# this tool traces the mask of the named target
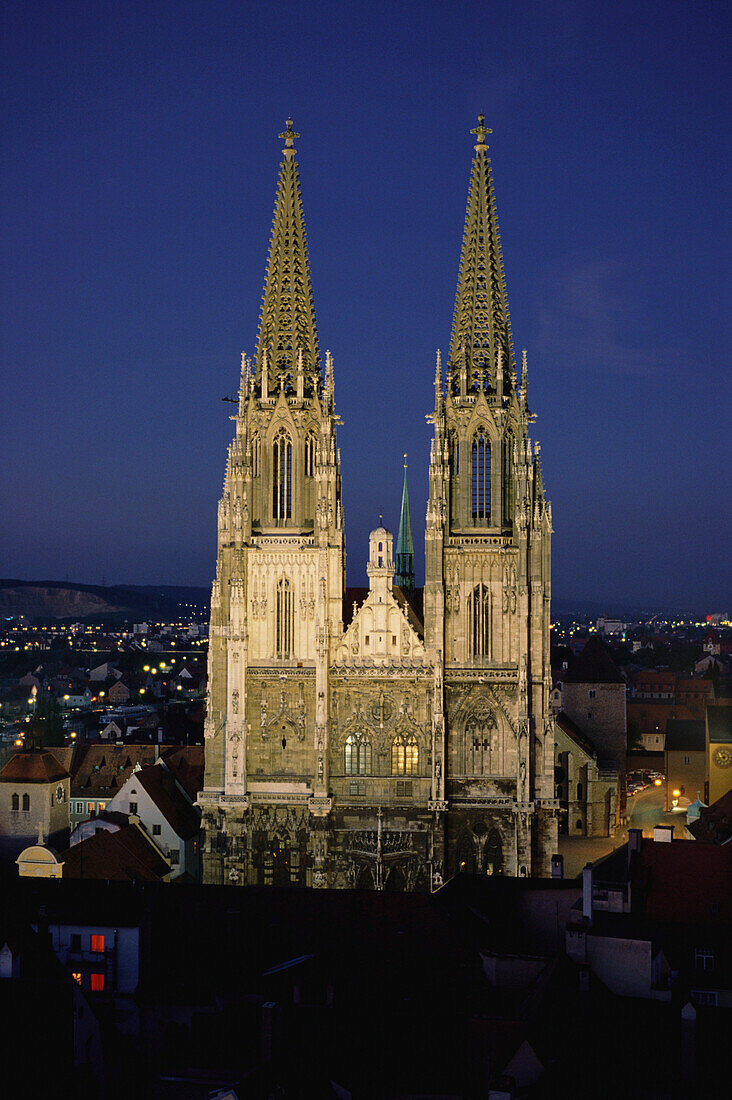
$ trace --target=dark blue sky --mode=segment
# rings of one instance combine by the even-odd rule
[[[210,583],[215,561],[215,520],[231,426],[221,396],[237,388],[241,351],[254,349],[284,118],[294,117],[321,348],[335,355],[350,584],[364,583],[367,532],[379,519],[397,528],[403,452],[407,453],[418,568],[423,572],[423,536],[435,348],[448,347],[476,115],[487,115],[515,346],[529,349],[529,391],[554,518],[553,587],[556,597],[674,604],[723,611],[729,602],[729,87],[725,4],[674,0],[622,2],[343,3],[37,2],[6,1],[2,8],[2,388],[0,392],[0,575],[113,583]]]

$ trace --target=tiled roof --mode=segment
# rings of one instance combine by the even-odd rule
[[[151,839],[137,825],[129,824],[116,831],[100,830],[86,840],[80,842],[59,855],[59,861],[63,863],[63,878],[132,880],[143,881],[158,881],[170,872],[170,867]]]
[[[191,800],[195,801],[203,786],[205,762],[204,757],[204,747],[201,745],[174,747],[164,755],[165,764],[173,773]]]
[[[705,751],[705,724],[703,720],[675,718],[669,718],[666,728],[665,750],[670,751]]]
[[[710,741],[723,742],[732,742],[732,706],[729,702],[723,703],[708,705],[706,712]]]
[[[93,792],[104,793],[117,791],[127,780],[138,762],[143,766],[153,764],[156,758],[155,745],[112,745],[103,743],[92,745],[80,745],[78,753],[74,760],[74,770],[72,774],[72,794],[77,791],[86,794]]]
[[[596,756],[596,750],[592,743],[573,721],[563,712],[560,712],[556,717],[556,723],[568,737],[574,741],[581,749],[594,759]]]
[[[69,773],[49,751],[39,753],[19,752],[13,755],[0,772],[0,782],[48,783],[69,778]]]
[[[687,840],[675,840],[667,844],[644,839],[632,879],[633,890],[642,890],[644,895],[644,914],[646,918],[690,924],[708,924],[724,928],[732,923],[732,846],[709,845]]]
[[[163,766],[158,764],[144,768],[136,774],[136,779],[152,799],[175,833],[184,840],[194,837],[200,830],[200,817],[196,811],[176,784],[174,776]]]
[[[701,809],[699,818],[688,826],[689,830],[699,843],[726,844],[732,839],[732,788],[710,806]]]
[[[564,678],[564,683],[625,683],[608,649],[598,635],[592,635],[581,652],[574,660]]]

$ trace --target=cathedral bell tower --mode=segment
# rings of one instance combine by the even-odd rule
[[[425,643],[444,666],[445,711],[448,734],[448,845],[454,864],[485,873],[489,864],[513,874],[547,873],[557,831],[553,808],[553,738],[548,706],[550,689],[549,630],[551,509],[544,492],[538,445],[530,442],[526,354],[517,378],[509,316],[493,182],[486,138],[490,132],[480,115],[475,138],[450,349],[444,376],[439,351],[437,357],[430,468],[426,530]]]
[[[222,498],[219,504],[217,569],[212,591],[208,675],[209,690],[205,730],[205,788],[200,798],[205,828],[204,881],[304,883],[304,867],[318,862],[308,850],[310,819],[328,811],[328,672],[331,640],[341,636],[345,554],[332,357],[326,352],[324,371],[319,351],[295,143],[298,136],[288,118],[285,130],[256,348],[253,361],[243,354],[234,439],[229,447]],[[266,847],[257,850],[255,835],[270,837]],[[287,806],[284,817],[275,807]]]

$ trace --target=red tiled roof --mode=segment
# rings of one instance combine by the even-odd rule
[[[195,801],[203,786],[205,762],[204,761],[204,746],[185,746],[173,748],[164,755],[165,765],[171,770],[192,801]]]
[[[159,881],[169,873],[170,867],[150,838],[137,825],[129,824],[116,831],[100,830],[86,840],[80,842],[58,856],[63,864],[62,878],[69,878]]]
[[[102,743],[93,745],[79,746],[79,751],[74,760],[74,770],[72,774],[72,793],[76,790],[87,792],[97,791],[102,792],[118,789],[126,782],[138,762],[143,766],[154,764],[156,751],[155,746],[149,745],[117,745]]]
[[[645,893],[645,916],[650,919],[688,924],[713,924],[723,927],[732,923],[732,847],[700,843],[688,840],[674,840],[668,843],[645,840],[642,845],[632,881],[633,890],[638,889]]]
[[[69,773],[49,751],[39,753],[19,752],[11,757],[0,773],[0,782],[48,783],[69,778]]]

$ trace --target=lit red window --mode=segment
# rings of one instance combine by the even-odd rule
[[[105,982],[105,975],[102,973],[91,973],[90,978],[91,982],[90,987],[92,991],[98,992],[103,991]]]
[[[104,953],[105,945],[104,935],[91,935],[91,952]]]

